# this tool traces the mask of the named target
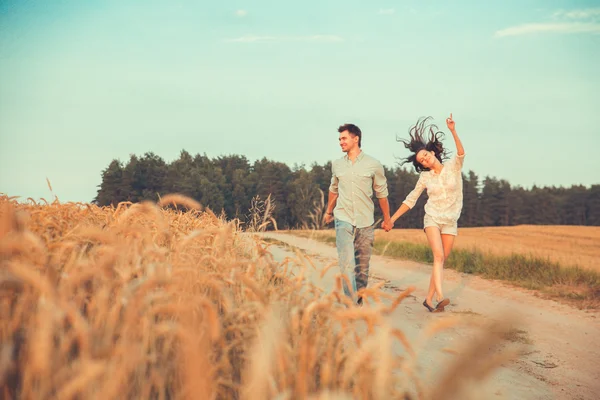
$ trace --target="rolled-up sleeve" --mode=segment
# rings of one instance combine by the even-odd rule
[[[412,209],[425,188],[426,187],[424,179],[422,174],[421,174],[416,184],[414,189],[409,193],[403,202],[405,204],[410,208]]]
[[[461,155],[456,155],[455,159],[454,168],[455,171],[461,171],[462,167],[463,167],[465,154],[464,153]]]
[[[373,183],[373,189],[375,193],[377,198],[384,198],[388,197],[388,189],[387,180],[385,176],[385,172],[382,164],[378,163],[378,164],[374,172]]]
[[[336,175],[334,166],[332,164],[332,175],[330,184],[329,189],[330,192],[338,194],[338,187],[339,179]]]

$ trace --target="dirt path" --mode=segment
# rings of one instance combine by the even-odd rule
[[[449,315],[459,315],[479,320],[490,320],[506,311],[515,311],[523,317],[524,325],[520,325],[508,340],[527,344],[527,355],[498,369],[486,383],[486,398],[527,399],[600,399],[600,313],[581,311],[554,301],[539,298],[531,291],[515,288],[504,284],[449,270],[444,271],[445,295],[452,300],[446,313],[431,314],[422,305],[430,275],[430,265],[378,256],[372,256],[369,285],[385,280],[385,290],[397,292],[413,285],[418,288],[410,298],[406,299],[390,318],[395,327],[400,328],[414,344],[422,333],[424,328],[433,318],[443,318]],[[476,333],[470,328],[461,326],[439,334],[423,348],[418,349],[419,359],[418,364],[425,382],[429,379],[434,379],[438,370],[454,356],[441,349],[458,347]],[[283,242],[300,249],[314,261],[318,270],[308,278],[329,292],[333,286],[333,277],[339,272],[337,268],[331,268],[323,278],[319,279],[319,270],[331,262],[338,260],[335,247],[312,240],[271,231],[264,236]],[[276,259],[281,260],[290,255],[290,250],[273,244],[270,249]]]

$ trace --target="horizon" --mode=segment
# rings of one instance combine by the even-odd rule
[[[0,3],[0,75],[12,78],[0,84],[0,191],[10,196],[41,198],[48,196],[47,177],[60,201],[89,202],[95,197],[103,170],[116,158],[126,164],[131,154],[155,153],[168,163],[179,157],[181,149],[213,159],[224,155],[243,155],[251,162],[264,158],[289,165],[317,163],[321,165],[343,156],[337,142],[337,127],[345,123],[356,123],[363,132],[363,150],[391,169],[405,152],[395,137],[404,136],[419,117],[429,115],[445,134],[444,145],[454,153],[455,148],[444,120],[451,112],[467,154],[463,172],[474,171],[482,180],[487,176],[524,188],[586,186],[599,184],[600,161],[594,150],[600,142],[600,75],[600,8],[597,1],[534,1],[484,5],[472,0],[459,0],[448,3],[386,0],[369,4],[336,0],[298,4],[272,4],[266,1],[214,3],[183,0],[166,3],[158,0],[144,2],[104,0],[76,1],[8,0]]]

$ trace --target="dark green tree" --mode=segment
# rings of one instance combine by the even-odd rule
[[[310,172],[306,171],[303,167],[294,171],[293,176],[288,185],[287,208],[289,211],[289,223],[298,228],[310,228],[314,218],[310,217],[316,213],[321,214],[323,210],[319,209],[320,201],[319,187],[315,182]]]
[[[463,208],[458,222],[459,226],[471,227],[477,226],[479,219],[480,207],[479,190],[479,180],[477,175],[473,171],[469,171],[468,176],[463,175]]]
[[[97,195],[92,202],[100,206],[115,205],[126,199],[129,188],[123,185],[123,168],[121,162],[115,159],[114,159],[102,173],[102,179]]]
[[[193,157],[186,151],[182,150],[179,158],[168,165],[167,172],[167,177],[166,190],[170,193],[177,193],[189,196],[193,196],[195,188],[191,180],[191,173],[195,166],[194,165]]]
[[[600,185],[592,185],[589,191],[588,196],[586,202],[586,221],[588,225],[600,226]]]
[[[178,159],[168,164],[160,157],[150,151],[140,157],[132,154],[126,164],[113,159],[102,173],[102,179],[93,202],[102,206],[127,201],[137,202],[147,200],[157,201],[160,194],[179,193],[191,197],[213,210],[216,214],[223,212],[227,218],[245,220],[253,198],[258,195],[263,201],[270,195],[275,205],[274,217],[280,229],[306,226],[320,201],[322,192],[326,204],[331,178],[331,161],[322,165],[314,162],[308,169],[303,165],[297,165],[292,169],[285,164],[263,158],[251,164],[244,156],[234,155],[222,156],[214,159],[198,154],[194,156],[182,149]],[[463,205],[459,226],[500,226],[526,224],[600,225],[600,185],[585,186],[532,188],[512,187],[507,181],[488,176],[481,183],[474,170],[463,175]],[[390,209],[393,214],[417,183],[419,175],[409,168],[396,167],[385,169],[388,185]],[[395,225],[399,228],[422,228],[427,193],[424,191],[414,208],[403,216]],[[377,198],[373,196],[376,221],[382,217]]]
[[[288,183],[292,175],[291,169],[284,163],[270,161],[264,158],[255,162],[253,166],[253,171],[256,178],[255,194],[260,196],[264,201],[270,193],[275,204],[274,217],[279,227],[288,227],[293,226],[293,221],[286,208],[287,198],[288,195],[287,190]]]

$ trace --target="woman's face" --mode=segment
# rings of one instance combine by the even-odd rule
[[[417,154],[416,158],[417,162],[421,164],[424,168],[431,169],[434,165],[436,160],[435,153],[432,151],[428,151],[424,149],[421,149]]]

